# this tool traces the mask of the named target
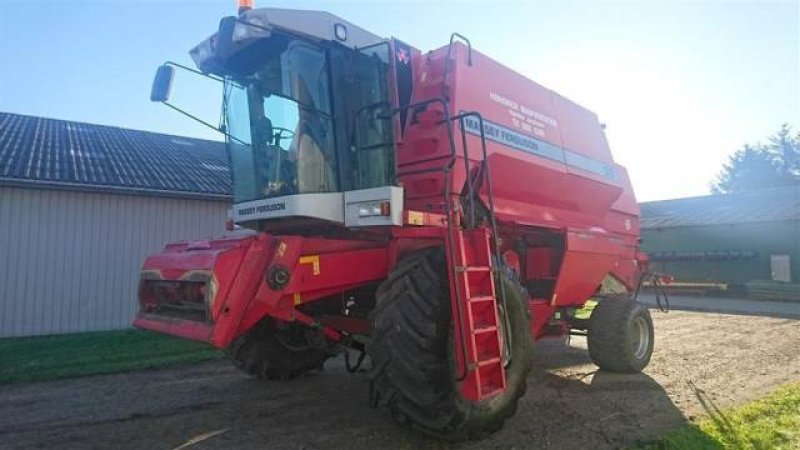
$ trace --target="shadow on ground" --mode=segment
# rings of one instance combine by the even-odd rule
[[[2,395],[8,406],[0,408],[2,415],[11,419],[0,425],[0,440],[20,447],[121,448],[186,448],[199,449],[232,448],[550,448],[555,449],[628,447],[684,423],[684,418],[661,387],[646,374],[621,375],[595,371],[588,363],[586,351],[551,342],[540,346],[526,396],[521,400],[518,412],[500,432],[481,441],[448,445],[394,425],[385,411],[369,408],[365,374],[348,375],[340,361],[330,361],[325,372],[313,374],[288,383],[262,382],[242,377],[223,360],[187,368],[61,381],[55,389],[35,389],[51,385],[43,383],[17,388],[13,395]],[[13,416],[10,410],[14,400],[19,408]]]
[[[677,312],[656,316],[658,337],[654,360],[644,374],[626,375],[598,372],[588,359],[584,339],[577,339],[568,346],[555,341],[537,343],[535,366],[528,380],[528,391],[515,415],[500,432],[481,441],[449,446],[395,426],[385,411],[369,408],[365,374],[348,375],[340,359],[328,362],[326,370],[287,383],[251,381],[222,360],[178,368],[0,387],[0,448],[127,448],[172,449],[188,443],[190,449],[281,448],[371,449],[418,448],[544,448],[549,449],[600,448],[631,448],[687,423],[681,411],[699,415],[714,410],[713,402],[723,407],[757,397],[800,374],[797,321]],[[692,389],[687,381],[693,380],[701,390]]]

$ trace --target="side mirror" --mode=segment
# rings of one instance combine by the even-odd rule
[[[165,102],[169,100],[173,80],[175,71],[173,67],[168,65],[162,65],[157,70],[152,86],[150,100],[156,102]]]

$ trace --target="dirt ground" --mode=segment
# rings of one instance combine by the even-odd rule
[[[368,407],[365,375],[348,375],[339,360],[328,362],[326,370],[288,383],[254,381],[239,374],[223,360],[188,367],[13,386],[0,387],[0,448],[174,448],[196,439],[191,449],[232,448],[542,448],[563,449],[586,448],[623,448],[654,437],[704,413],[704,405],[724,407],[754,399],[787,382],[800,380],[800,320],[674,311],[668,314],[654,312],[657,340],[652,362],[643,375],[616,375],[597,371],[587,358],[584,338],[574,338],[568,347],[552,340],[537,347],[536,366],[528,381],[529,390],[520,403],[518,414],[498,433],[482,441],[448,446],[395,426],[386,412]]]

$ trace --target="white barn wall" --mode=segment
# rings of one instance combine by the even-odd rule
[[[0,337],[52,334],[128,328],[137,309],[138,272],[146,256],[160,250],[167,241],[209,238],[223,234],[229,204],[225,201],[203,200],[10,187],[0,187]]]

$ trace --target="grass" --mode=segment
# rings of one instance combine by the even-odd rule
[[[165,367],[208,360],[220,357],[221,353],[207,345],[140,330],[125,330],[121,331],[82,333],[76,334],[0,339],[0,384],[37,381]]]
[[[783,387],[762,399],[728,411],[721,411],[705,396],[703,391],[695,388],[697,396],[710,415],[697,424],[690,424],[655,441],[637,448],[644,450],[656,450],[689,449],[705,450],[730,449],[736,450],[743,449],[761,450],[800,449],[800,383],[794,383]]]

